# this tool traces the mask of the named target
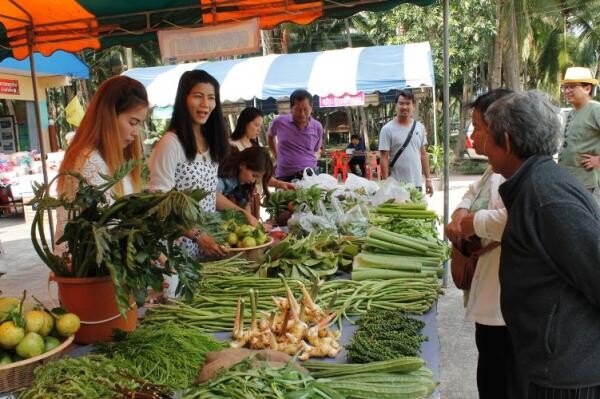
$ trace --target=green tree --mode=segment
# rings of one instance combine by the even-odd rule
[[[337,49],[348,47],[348,41],[345,21],[342,19],[320,19],[308,25],[300,25],[288,23],[283,25],[283,32],[287,46],[287,53],[292,53],[318,51]],[[373,39],[365,31],[367,24],[363,13],[347,18],[349,26],[353,47],[359,47],[370,46],[376,44]]]
[[[454,108],[459,116],[459,139],[454,154],[461,154],[464,146],[464,130],[466,115],[465,104],[471,100],[473,94],[487,87],[487,62],[491,57],[496,26],[495,22],[496,4],[495,0],[465,0],[458,2],[450,2],[450,25],[449,52],[450,58],[449,81],[452,99],[456,104]],[[431,44],[436,86],[440,92],[437,98],[442,98],[441,93],[443,70],[443,8],[439,2],[429,7],[422,7],[406,4],[400,5],[388,13],[370,13],[366,15],[367,27],[366,33],[378,44],[401,44],[427,41]]]

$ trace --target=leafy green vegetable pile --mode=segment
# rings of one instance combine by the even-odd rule
[[[222,372],[210,380],[189,390],[182,397],[182,399],[217,398],[246,399],[262,398],[267,399],[300,398],[326,399],[340,396],[329,396],[327,387],[318,387],[314,378],[301,372],[291,364],[287,364],[280,367],[271,367],[265,362],[261,362],[257,367],[250,359],[246,359],[235,366]]]
[[[120,181],[135,166],[135,162],[129,161],[119,168],[112,177],[103,175],[106,183],[95,186],[88,183],[79,173],[65,173],[79,180],[79,187],[73,199],[50,197],[48,188],[52,183],[34,186],[35,196],[29,204],[38,206],[32,225],[32,243],[39,256],[58,277],[97,277],[110,275],[115,286],[117,304],[122,315],[129,309],[132,292],[138,304],[143,304],[149,287],[161,291],[164,274],[178,273],[180,283],[177,291],[190,296],[197,284],[198,278],[195,262],[186,256],[175,242],[181,235],[182,230],[191,228],[199,219],[202,211],[198,202],[207,195],[203,190],[172,191],[152,193],[144,192],[119,197],[110,205],[106,195],[107,191]],[[52,210],[63,207],[70,217],[65,227],[63,236],[58,238],[58,243],[68,243],[67,252],[61,256],[55,255],[46,237],[43,218],[46,210]],[[161,253],[167,256],[164,267],[157,265],[154,261]]]
[[[20,393],[19,399],[71,398],[102,399],[110,398],[119,399],[133,398],[144,399],[152,399],[171,398],[171,393],[168,389],[151,383],[135,374],[131,363],[123,359],[109,359],[101,355],[90,355],[81,357],[71,357],[48,363],[39,367],[35,371],[35,381],[31,387]]]
[[[136,373],[151,382],[165,386],[172,389],[185,388],[192,384],[198,372],[205,363],[205,353],[221,349],[225,346],[209,335],[201,333],[195,330],[167,322],[150,326],[143,327],[123,336],[119,340],[101,345],[100,350],[110,356],[117,359],[125,359],[131,362]]]
[[[350,266],[352,262],[352,257],[358,252],[359,248],[350,237],[340,237],[331,233],[311,233],[303,239],[290,235],[267,251],[262,260],[259,270],[260,277],[275,277],[282,274],[286,277],[311,279],[334,275],[340,269]]]

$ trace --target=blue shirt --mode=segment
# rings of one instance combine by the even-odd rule
[[[221,193],[230,200],[239,206],[239,207],[244,208],[248,203],[253,189],[252,185],[248,184],[241,185],[237,177],[219,177],[217,185],[217,192]]]
[[[361,139],[358,144],[356,146],[351,143],[348,144],[347,148],[350,149],[354,149],[355,151],[359,151],[365,153],[366,149],[365,145]],[[364,155],[362,156],[351,156],[351,159],[356,162],[365,162],[365,157]]]

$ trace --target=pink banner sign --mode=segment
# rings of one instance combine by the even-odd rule
[[[360,106],[365,104],[365,96],[364,92],[359,92],[356,94],[351,94],[345,93],[344,95],[340,96],[329,95],[325,97],[319,96],[319,105],[321,108],[332,107]]]
[[[260,34],[258,17],[245,21],[199,28],[177,29],[164,30],[158,31],[159,46],[163,61],[167,64],[193,60],[197,60],[258,52],[260,48]]]
[[[6,79],[0,79],[0,94],[4,94],[19,95],[19,82],[18,80]]]

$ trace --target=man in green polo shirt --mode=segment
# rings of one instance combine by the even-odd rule
[[[573,106],[573,110],[569,113],[565,127],[565,136],[562,150],[559,156],[559,164],[569,170],[594,196],[600,204],[600,103],[591,99],[595,88],[598,83],[588,68],[574,67],[567,69],[565,76],[561,83],[561,88],[568,102]]]

